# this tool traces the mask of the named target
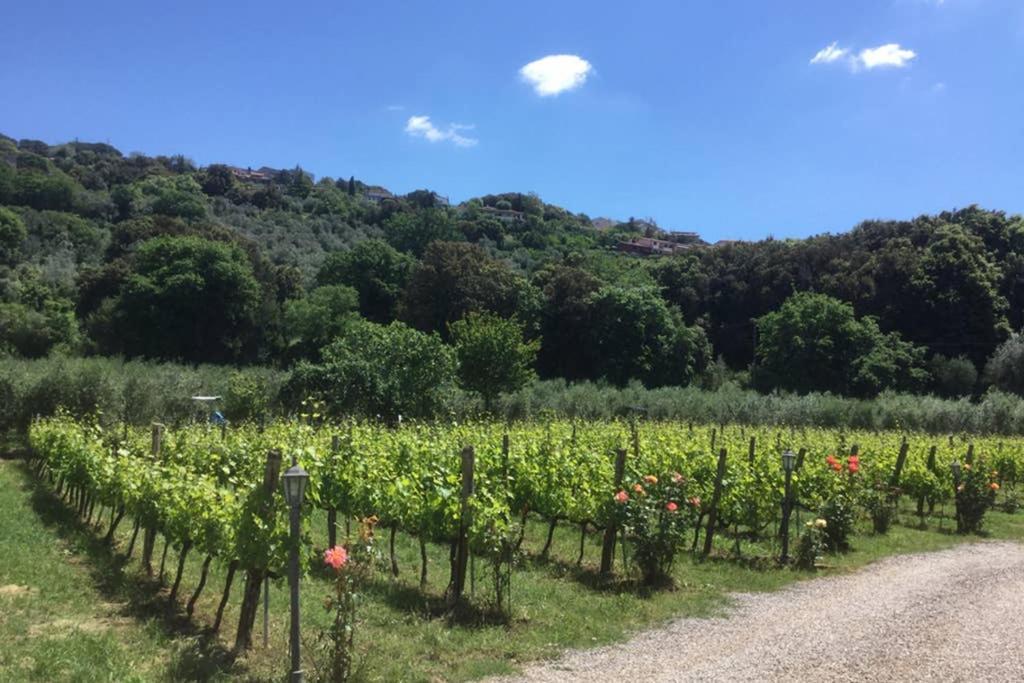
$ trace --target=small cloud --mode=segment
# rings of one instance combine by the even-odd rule
[[[903,48],[898,43],[891,43],[872,48],[867,48],[854,55],[848,48],[840,48],[836,41],[816,53],[810,60],[809,64],[830,64],[841,61],[852,71],[856,72],[862,69],[870,70],[878,68],[903,68],[918,56],[914,51]]]
[[[869,70],[877,68],[901,68],[906,66],[917,56],[914,51],[902,48],[898,43],[890,43],[874,48],[863,49],[858,55],[857,59],[860,65]]]
[[[404,105],[389,105],[385,107],[387,111],[397,112],[398,111],[402,111],[406,108],[405,107]]]
[[[471,147],[478,144],[478,139],[467,137],[459,133],[460,130],[471,130],[475,126],[466,124],[450,124],[443,129],[436,127],[431,121],[429,116],[424,115],[410,116],[404,129],[407,134],[413,137],[421,137],[433,143],[444,141],[449,141],[460,147]]]
[[[519,69],[519,73],[522,79],[531,85],[536,93],[541,96],[553,96],[579,87],[583,85],[592,71],[592,65],[586,60],[576,55],[550,55],[529,63]]]
[[[837,42],[832,42],[830,45],[818,51],[810,61],[810,64],[826,64],[834,62],[844,57],[848,53],[847,49],[838,47]]]

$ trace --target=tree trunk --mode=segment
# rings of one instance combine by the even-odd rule
[[[191,619],[195,605],[199,597],[205,586],[207,580],[209,567],[213,558],[211,555],[207,555],[202,566],[200,579],[197,587],[188,602],[186,611],[188,619]]]
[[[150,528],[144,530],[142,563],[147,576],[152,577],[153,573],[152,558],[156,540],[156,531]]]
[[[395,552],[395,543],[397,526],[393,526],[390,528],[389,549],[391,568],[391,572],[394,577],[399,577],[399,569]]]
[[[111,543],[113,540],[115,532],[125,513],[125,506],[121,505],[117,510],[116,516],[113,515],[114,508],[112,508],[112,520],[104,540],[105,543]]]
[[[546,541],[540,555],[541,559],[547,559],[549,554],[550,548],[552,544],[553,538],[557,523],[557,518],[553,518],[550,522]]]
[[[335,508],[331,507],[327,511],[328,548],[332,548],[336,546],[337,536],[337,521],[336,517],[337,515]]]
[[[520,532],[515,547],[515,552],[518,554],[525,537],[525,534],[528,517],[529,508],[524,508],[521,518]]]
[[[237,569],[238,564],[238,560],[232,560],[229,564],[223,594],[217,610],[214,624],[212,629],[215,634],[219,631],[221,625],[224,612],[229,599],[234,577]]]
[[[164,546],[160,566],[158,581],[162,584],[163,582],[165,571],[165,564],[168,551],[170,545],[168,540],[165,535],[164,540]]]
[[[267,571],[263,569],[251,569],[247,571],[234,648],[234,652],[237,654],[250,649],[252,645],[252,632],[254,627],[259,605],[259,598],[262,585]]]
[[[577,561],[577,566],[581,566],[583,560],[584,554],[586,534],[587,527],[587,523],[583,522],[580,528],[581,532],[580,536],[579,553]]]
[[[138,533],[140,526],[139,520],[135,520],[132,534],[129,546],[127,550],[126,557],[129,558],[132,556]]]
[[[187,555],[192,545],[192,541],[185,541],[180,552],[177,570],[175,578],[169,597],[169,601],[173,609],[176,600],[178,591],[182,577]]]
[[[419,542],[421,562],[420,585],[421,590],[425,589],[427,584],[428,570],[428,562],[426,544],[421,534],[419,538]]]

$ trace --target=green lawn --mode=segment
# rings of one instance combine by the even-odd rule
[[[258,620],[254,651],[235,662],[227,654],[233,639],[242,580],[238,576],[220,635],[209,633],[224,582],[224,568],[215,564],[192,621],[168,607],[166,586],[144,576],[138,563],[139,547],[130,561],[124,558],[132,526],[128,519],[120,525],[114,550],[102,543],[103,532],[86,527],[47,486],[37,481],[20,461],[0,460],[0,643],[0,681],[283,680],[287,670],[287,591],[284,582],[271,583],[269,648],[262,648],[262,611]],[[447,548],[429,546],[430,582],[425,596],[418,589],[419,547],[413,538],[398,534],[399,579],[393,580],[382,572],[361,609],[362,622],[357,635],[363,680],[457,681],[514,671],[521,662],[551,656],[568,647],[586,647],[614,641],[675,616],[709,614],[726,604],[728,591],[770,590],[807,576],[796,572],[760,568],[777,549],[762,545],[741,545],[744,561],[719,559],[700,564],[683,555],[675,568],[676,589],[646,594],[627,584],[602,585],[592,571],[600,552],[598,534],[588,535],[582,569],[576,566],[579,530],[559,526],[549,562],[525,559],[513,575],[513,623],[489,623],[479,611],[454,621],[445,615],[440,599],[447,581]],[[906,526],[897,525],[887,536],[854,536],[854,551],[828,560],[828,573],[853,569],[885,555],[939,549],[966,540],[949,533],[951,520],[929,519],[929,531],[912,528],[917,519],[905,513]],[[303,631],[310,639],[328,617],[321,604],[329,589],[323,578],[310,577],[303,585]],[[992,538],[1024,539],[1024,514],[991,513],[987,527]],[[183,603],[197,584],[202,556],[189,557],[179,600]],[[478,563],[473,603],[485,605],[491,593],[484,564]],[[531,557],[539,552],[547,526],[532,522],[524,546]],[[722,537],[716,551],[722,556],[734,552],[734,542]],[[167,560],[168,574],[176,567],[177,554],[172,548]],[[314,527],[325,538],[322,519]]]

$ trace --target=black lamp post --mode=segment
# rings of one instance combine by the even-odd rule
[[[960,486],[962,470],[961,465],[958,461],[954,460],[950,465],[950,469],[952,474],[954,491],[954,499],[957,528],[957,532],[961,531],[962,526],[960,513],[961,505],[959,486]]]
[[[289,578],[291,598],[290,647],[291,651],[291,671],[289,679],[292,683],[303,683],[304,674],[301,668],[300,653],[299,600],[299,573],[300,511],[309,477],[308,473],[297,463],[297,458],[293,453],[292,464],[282,477],[284,488],[285,498],[290,510],[290,538],[291,544],[289,562]]]
[[[785,564],[789,562],[789,525],[792,506],[791,493],[791,478],[795,467],[796,455],[790,450],[786,450],[782,455],[782,464],[785,477],[784,494],[781,531],[782,539],[782,550],[780,559],[780,563]]]

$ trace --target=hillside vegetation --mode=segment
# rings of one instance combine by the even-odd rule
[[[215,164],[201,169],[184,157],[125,156],[111,145],[75,142],[57,145],[0,137],[0,353],[33,358],[59,353],[240,365],[267,364],[296,369],[296,393],[323,393],[327,385],[367,389],[357,357],[369,347],[393,354],[381,363],[408,362],[430,370],[405,392],[450,381],[481,392],[489,405],[498,393],[517,390],[532,378],[606,381],[620,387],[637,380],[648,387],[694,384],[712,388],[731,381],[763,391],[824,391],[869,398],[886,389],[952,396],[980,395],[990,384],[1015,393],[1024,389],[1024,344],[1013,335],[1024,323],[1024,219],[974,207],[903,221],[868,221],[841,235],[711,245],[661,231],[648,221],[596,221],[521,193],[487,195],[453,206],[436,192],[421,190],[400,197],[352,177],[315,179],[301,169],[253,171]],[[687,243],[665,255],[648,257],[619,253],[615,246],[643,235]],[[491,376],[470,361],[497,357],[514,363]]]

